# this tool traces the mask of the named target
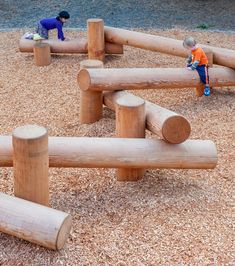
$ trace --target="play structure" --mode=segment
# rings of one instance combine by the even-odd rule
[[[79,119],[81,124],[94,123],[102,118],[104,105],[115,112],[116,118],[116,138],[54,137],[49,137],[45,128],[35,125],[29,125],[16,128],[11,136],[0,136],[0,167],[14,167],[14,197],[0,193],[0,231],[52,249],[59,249],[63,247],[68,237],[72,222],[69,214],[50,208],[48,171],[49,167],[98,168],[117,168],[116,175],[118,181],[137,181],[144,176],[146,169],[213,169],[217,163],[217,152],[215,144],[209,140],[189,140],[191,125],[185,117],[172,111],[138,97],[126,90],[170,89],[179,88],[195,88],[198,96],[202,95],[203,89],[197,73],[188,71],[182,68],[144,68],[104,69],[105,54],[123,54],[123,45],[127,45],[182,57],[187,57],[187,52],[183,47],[181,41],[142,33],[109,27],[105,27],[102,19],[88,19],[87,24],[87,39],[83,39],[67,41],[47,40],[36,42],[22,38],[19,45],[21,52],[33,52],[36,66],[48,66],[51,61],[51,53],[88,53],[88,59],[81,62],[77,80],[80,93]],[[210,85],[214,87],[235,86],[235,51],[202,45],[209,59],[210,68]],[[150,131],[153,137],[146,139],[146,130]],[[213,64],[223,65],[223,68],[212,68]]]

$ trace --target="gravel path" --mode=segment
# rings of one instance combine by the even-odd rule
[[[173,1],[169,0],[162,1],[162,0],[137,1],[133,0],[128,1],[124,0],[114,1],[100,1],[94,0],[90,1],[82,0],[60,1],[55,0],[47,1],[33,1],[31,0],[19,1],[8,0],[10,1],[0,1],[0,29],[13,28],[34,27],[36,21],[44,17],[55,16],[62,9],[68,10],[71,14],[71,20],[67,26],[73,28],[86,28],[86,19],[94,17],[100,17],[104,19],[106,24],[119,27],[136,28],[170,28],[181,27],[193,29],[202,24],[208,24],[210,30],[218,30],[229,31],[234,30],[235,20],[235,1],[227,0],[218,1],[206,0],[191,1],[185,0],[177,0]]]

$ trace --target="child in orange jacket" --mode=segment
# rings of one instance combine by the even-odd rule
[[[210,94],[209,78],[208,71],[208,60],[206,55],[202,48],[197,46],[195,39],[192,37],[186,37],[183,43],[183,46],[187,49],[191,51],[191,53],[187,60],[187,69],[190,70],[197,70],[198,73],[200,77],[200,80],[205,84],[204,93],[205,96],[209,96]]]

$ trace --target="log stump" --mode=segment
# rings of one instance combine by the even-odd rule
[[[36,67],[37,66],[46,66],[50,65],[51,61],[51,57],[50,46],[48,43],[36,42],[33,47],[34,57]]]

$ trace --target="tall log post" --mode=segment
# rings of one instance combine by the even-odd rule
[[[116,114],[116,133],[117,137],[124,138],[145,138],[145,122],[146,124],[145,117],[146,117],[145,112],[145,104],[144,100],[136,97],[128,97],[124,99],[123,98],[117,99]],[[121,168],[117,170],[117,181],[136,181],[142,178],[145,172],[145,169],[133,168]]]
[[[88,91],[80,90],[80,100],[79,119],[81,124],[86,124],[93,123],[101,119],[102,118],[103,110],[103,106],[102,91]],[[98,60],[97,60],[87,59],[89,60],[85,60],[80,63],[80,69],[87,68],[103,68],[104,66],[102,61]]]
[[[15,197],[10,196],[0,192],[0,232],[5,233],[48,248],[56,250],[61,249],[65,244],[69,235],[72,223],[72,219],[70,215],[61,211],[53,209],[28,201]]]
[[[37,66],[46,66],[50,65],[51,61],[51,58],[50,45],[46,43],[43,43],[39,41],[40,42],[36,42],[33,47],[34,57],[36,67]]]
[[[49,180],[48,175],[49,167],[48,144],[48,134],[46,128],[35,125],[27,125],[16,128],[13,132],[13,156],[14,178],[14,192],[15,196],[34,202],[44,205],[49,206]]]
[[[212,68],[213,66],[213,51],[211,49],[207,48],[203,48],[204,51],[207,56],[208,60],[208,64],[209,68]],[[200,97],[204,95],[204,90],[205,86],[201,81],[196,88],[196,94],[199,98]],[[212,90],[212,87],[211,88]]]
[[[91,59],[95,59],[99,60],[104,61],[105,55],[105,46],[104,27],[104,23],[102,19],[88,19],[87,22],[87,26],[88,46],[88,58]]]

